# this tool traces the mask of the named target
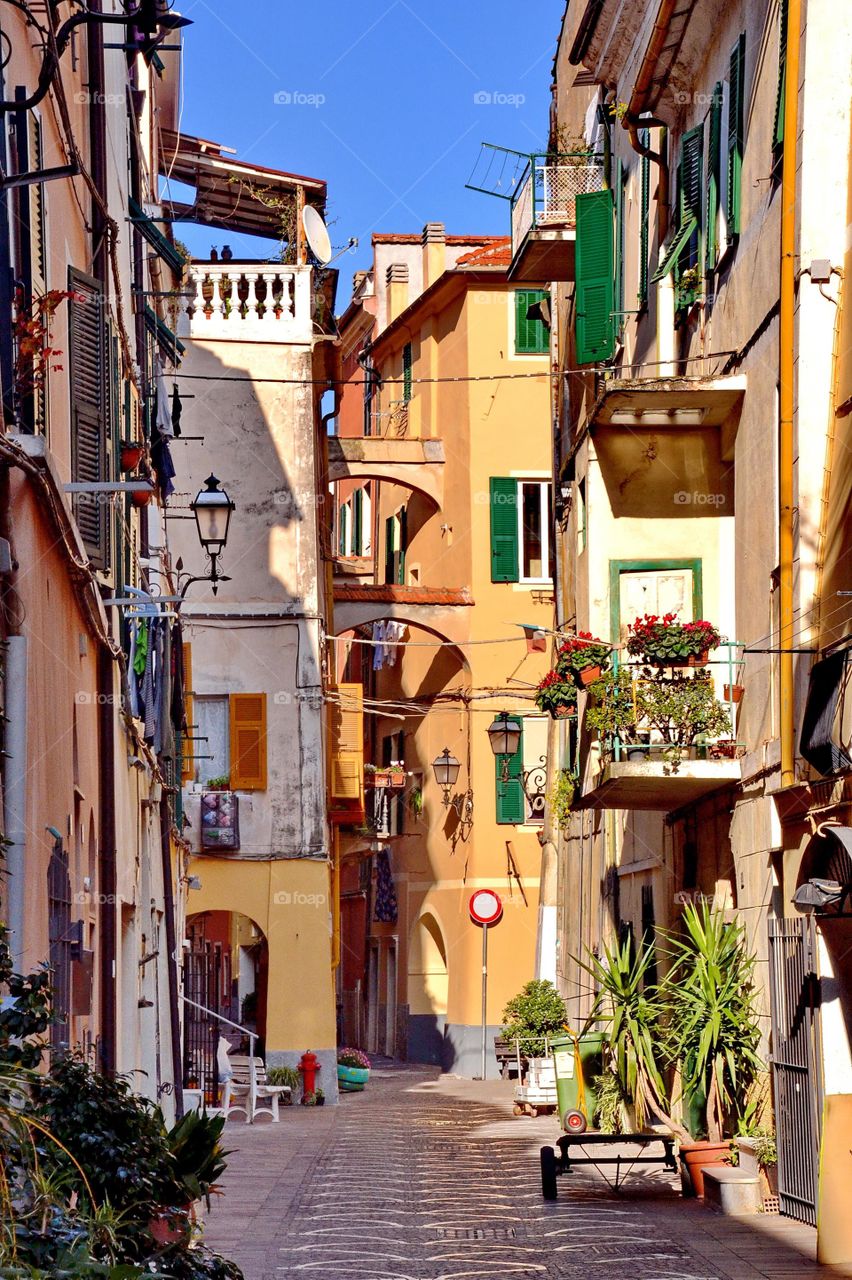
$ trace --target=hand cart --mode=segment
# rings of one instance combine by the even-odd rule
[[[542,1147],[540,1154],[542,1193],[545,1200],[557,1200],[557,1176],[569,1173],[578,1165],[593,1165],[599,1169],[602,1165],[616,1166],[615,1184],[610,1184],[617,1192],[621,1177],[637,1165],[659,1165],[677,1175],[678,1168],[674,1152],[675,1137],[653,1133],[635,1134],[568,1133],[557,1139],[558,1155],[552,1146]],[[637,1147],[637,1155],[617,1153],[608,1155],[597,1152],[608,1146]],[[653,1144],[661,1144],[663,1153],[646,1155],[644,1149]],[[580,1156],[571,1153],[578,1147],[584,1153]],[[594,1154],[590,1154],[588,1148],[592,1148]]]

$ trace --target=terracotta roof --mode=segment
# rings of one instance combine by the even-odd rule
[[[422,241],[422,233],[372,233],[372,244],[413,244],[420,245]],[[505,237],[489,235],[455,235],[449,234],[444,238],[447,244],[459,245],[463,244],[478,245],[486,245],[501,241]]]
[[[512,258],[511,237],[501,237],[491,244],[482,246],[460,257],[457,261],[458,266],[470,265],[485,266],[510,266]]]
[[[472,606],[474,602],[467,588],[454,589],[448,588],[415,587],[392,584],[356,584],[334,582],[334,599],[340,601],[347,601],[442,606]]]

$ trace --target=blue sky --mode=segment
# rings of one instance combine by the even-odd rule
[[[296,5],[283,0],[186,0],[175,6],[195,23],[186,31],[183,130],[235,148],[240,158],[325,179],[329,190],[328,214],[333,245],[342,248],[354,235],[361,246],[337,260],[341,275],[338,307],[346,305],[351,273],[370,262],[370,235],[375,231],[418,232],[427,221],[443,221],[450,233],[505,234],[509,228],[506,202],[464,189],[484,140],[526,152],[540,149],[546,140],[552,61],[564,0],[533,0],[532,4],[494,0],[315,0]],[[227,239],[238,253],[264,256],[264,242],[183,224],[177,234],[200,256]]]

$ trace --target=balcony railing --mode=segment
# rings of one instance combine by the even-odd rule
[[[531,155],[512,198],[511,217],[513,254],[517,252],[527,234],[536,229],[573,227],[576,223],[575,201],[577,195],[600,191],[603,187],[603,168],[600,157],[586,152],[557,155]]]
[[[231,261],[225,263],[205,264],[193,263],[179,334],[196,339],[201,338],[277,342],[311,341],[312,315],[311,268]]]

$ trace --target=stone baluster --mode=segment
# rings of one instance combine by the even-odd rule
[[[204,310],[205,306],[203,292],[204,272],[196,272],[191,277],[191,282],[195,289],[195,296],[188,304],[187,309],[192,320],[201,321],[204,317]]]
[[[259,300],[257,284],[260,278],[260,273],[256,272],[245,271],[244,276],[247,283],[246,311],[245,318],[246,322],[254,322],[258,320],[258,308]]]
[[[282,295],[281,299],[282,315],[282,319],[287,319],[292,318],[294,309],[293,284],[293,274],[282,269],[281,273]]]
[[[275,274],[274,270],[266,270],[261,273],[261,277],[264,281],[266,294],[264,302],[264,309],[262,320],[264,324],[274,324],[275,316],[274,284]]]
[[[222,320],[224,313],[224,301],[221,289],[222,280],[221,273],[217,271],[210,273],[213,288],[212,299],[212,310],[211,317],[214,321],[218,320]]]

